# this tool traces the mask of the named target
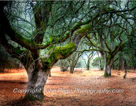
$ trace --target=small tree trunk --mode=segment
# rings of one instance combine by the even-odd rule
[[[101,59],[99,65],[100,70],[103,70],[104,68],[102,64]]]
[[[111,65],[106,65],[105,70],[104,77],[106,77],[111,76]]]
[[[87,70],[91,69],[90,68],[89,63],[87,66]]]
[[[125,80],[127,75],[127,70],[126,67],[124,71],[125,73],[123,77]]]
[[[119,55],[119,59],[118,70],[123,70],[123,58],[121,52]]]
[[[103,66],[100,66],[100,70],[102,71],[104,69]]]
[[[49,77],[51,77],[51,69],[49,72]]]
[[[75,65],[76,67],[76,62],[75,64],[73,60],[72,63],[70,65],[70,73],[73,73],[74,71]]]
[[[31,68],[31,70],[27,70],[28,76],[28,82],[27,91],[25,95],[25,99],[30,100],[41,100],[39,101],[43,100],[44,96],[44,91],[43,93],[44,89],[44,86],[47,80],[48,76],[48,72],[44,70],[40,69],[40,70],[33,71]]]
[[[67,67],[63,67],[65,66],[61,67],[61,71],[63,72],[67,71],[68,67],[66,66]]]
[[[2,72],[4,72],[5,66],[3,63],[3,68]]]
[[[123,77],[125,79],[127,75],[127,64],[125,58],[124,60],[124,70],[125,68],[124,73],[125,73]]]
[[[90,68],[90,57],[87,62],[87,70],[91,69]]]
[[[73,73],[74,70],[74,66],[72,64],[70,67],[70,73]]]
[[[72,60],[74,61],[69,62],[70,68],[70,73],[73,74],[75,66],[76,66],[76,61]]]

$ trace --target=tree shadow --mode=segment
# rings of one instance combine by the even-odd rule
[[[37,101],[29,101],[25,99],[24,100],[22,96],[20,99],[14,100],[9,102],[5,105],[3,106],[43,106],[42,103],[43,102]]]

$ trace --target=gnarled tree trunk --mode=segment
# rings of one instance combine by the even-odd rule
[[[25,99],[32,100],[42,100],[44,96],[44,85],[45,85],[48,78],[48,72],[45,70],[40,69],[36,71],[35,71],[32,69],[27,71],[28,77],[28,81],[27,90],[25,91],[27,91],[25,95]]]
[[[44,87],[48,78],[51,67],[50,69],[49,64],[45,64],[40,58],[36,60],[34,60],[31,54],[31,52],[27,52],[25,56],[24,54],[24,56],[21,62],[22,62],[26,70],[28,77],[28,81],[25,97],[25,99],[30,100],[38,100],[42,101],[44,96]]]

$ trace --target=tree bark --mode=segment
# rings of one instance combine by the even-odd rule
[[[88,58],[87,65],[87,70],[91,69],[90,68],[90,62],[91,58]]]
[[[111,56],[107,56],[105,52],[104,54],[104,58],[105,64],[105,70],[104,77],[108,77],[111,76],[111,69],[113,61],[113,57]]]
[[[75,66],[74,63],[71,63],[70,66],[70,73],[73,73],[74,71]]]
[[[125,58],[124,61],[124,73],[125,73],[123,77],[125,79],[126,79],[127,73],[127,64]]]
[[[101,59],[99,62],[99,66],[100,70],[103,70],[104,68],[102,64],[102,63]]]
[[[42,101],[44,97],[44,87],[48,78],[48,77],[51,67],[47,66],[51,64],[46,64],[39,58],[36,60],[34,60],[31,54],[31,52],[27,52],[26,55],[25,54],[23,58],[22,56],[22,61],[21,61],[23,64],[26,70],[28,76],[28,80],[27,87],[24,99],[31,100],[29,101],[36,100]]]
[[[104,76],[106,77],[111,76],[111,65],[107,64],[106,64]]]
[[[30,100],[38,100],[42,101],[44,97],[44,85],[45,85],[48,78],[48,69],[47,71],[40,69],[36,71],[32,68],[31,68],[27,70],[28,78],[28,83],[26,92],[25,97],[25,99]]]
[[[119,55],[119,59],[118,70],[123,70],[124,69],[123,58],[121,52]]]
[[[82,54],[83,53],[77,53],[79,54],[76,53],[74,54],[70,57],[67,59],[69,63],[70,71],[70,73],[73,73],[74,71],[74,69],[79,59]]]
[[[68,67],[63,67],[65,66],[61,67],[61,71],[63,72],[67,71]]]
[[[49,77],[51,77],[51,69],[49,72]]]

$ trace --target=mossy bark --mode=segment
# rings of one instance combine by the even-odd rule
[[[27,59],[30,58],[29,60],[31,60],[32,59],[32,60],[29,64],[25,64],[26,70],[27,68],[28,78],[28,82],[27,91],[25,95],[25,99],[32,100],[41,100],[39,101],[43,100],[44,95],[43,90],[44,92],[44,85],[45,85],[51,68],[59,59],[63,59],[67,57],[72,53],[73,53],[76,48],[76,45],[73,43],[71,42],[66,45],[62,47],[55,47],[55,49],[50,50],[49,53],[50,53],[49,57],[36,60],[36,61],[34,60],[32,58],[38,56],[34,54],[31,55],[31,52],[30,54],[27,58],[27,56],[25,56]],[[33,65],[28,65],[31,64]],[[32,64],[33,63],[35,64]]]
[[[68,57],[68,56],[72,54],[70,53],[73,53],[76,48],[76,45],[73,43],[71,42],[66,45],[61,47],[55,47],[55,49],[51,49],[49,52],[50,55],[49,55],[48,59],[43,59],[41,60],[45,63],[51,64],[49,65],[48,66],[52,67],[59,59],[63,59]]]
[[[44,94],[44,85],[46,84],[47,78],[48,78],[51,67],[60,59],[63,58],[65,58],[71,54],[75,48],[75,47],[74,43],[70,43],[62,47],[56,47],[53,51],[49,51],[49,53],[51,53],[49,57],[47,58],[39,59],[34,62],[34,60],[32,61],[30,61],[30,63],[26,65],[25,63],[25,65],[27,70],[28,78],[28,82],[27,91],[25,95],[25,99],[32,100],[41,100],[39,101],[43,100]],[[31,60],[34,57],[36,56],[32,55],[31,57],[31,52],[29,56]],[[26,57],[27,59],[29,58],[27,57]]]

